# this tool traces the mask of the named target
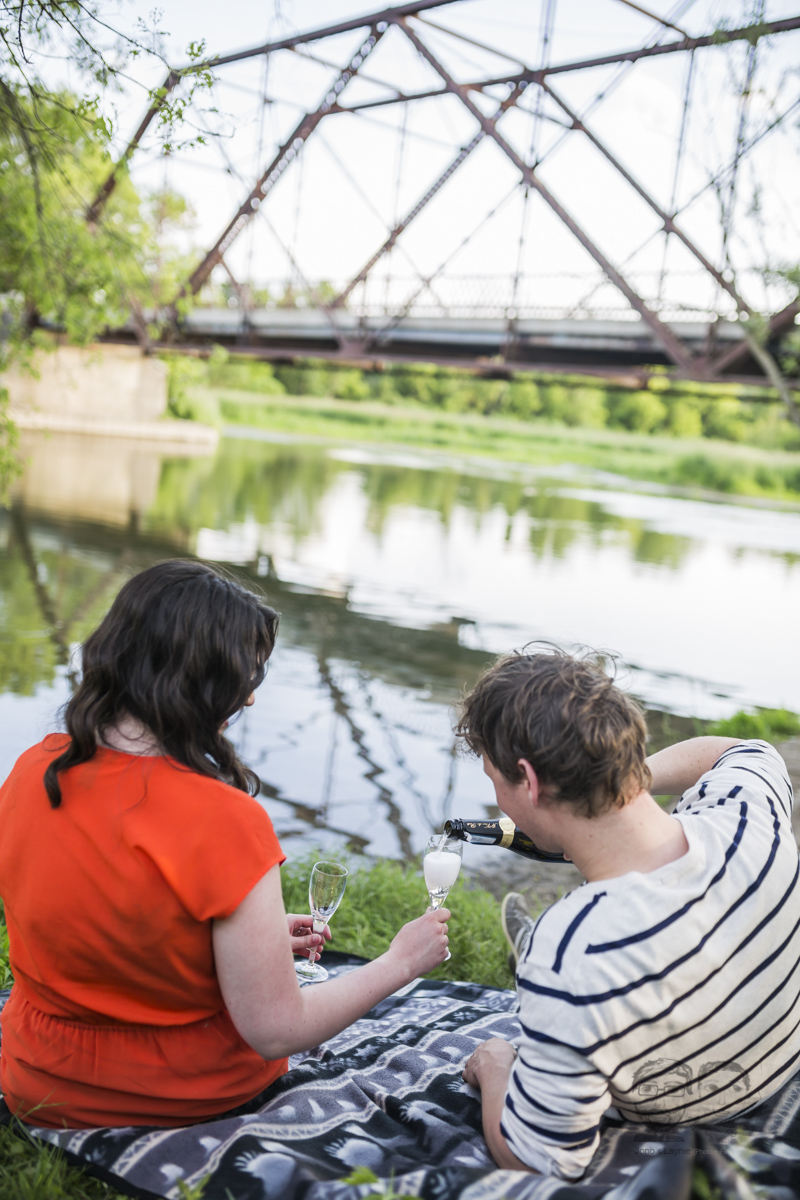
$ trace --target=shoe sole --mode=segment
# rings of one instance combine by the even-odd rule
[[[506,894],[503,898],[501,906],[501,923],[505,937],[511,949],[511,953],[509,956],[509,966],[511,966],[511,961],[513,958],[513,971],[515,972],[518,961],[518,952],[507,928],[506,921],[507,906],[511,897],[517,897],[521,894],[512,892]]]

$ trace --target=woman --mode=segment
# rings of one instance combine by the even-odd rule
[[[66,708],[67,735],[52,735],[22,755],[0,792],[0,892],[5,902],[15,986],[3,1013],[0,1086],[10,1110],[38,1125],[80,1127],[141,1124],[170,1126],[212,1118],[251,1101],[287,1069],[287,1057],[331,1038],[387,995],[443,961],[447,948],[446,910],[427,914],[401,928],[386,954],[345,977],[300,990],[293,967],[292,950],[315,953],[321,938],[308,932],[309,919],[284,914],[279,867],[285,859],[266,813],[254,798],[258,778],[241,763],[223,731],[230,716],[253,702],[275,642],[278,615],[254,595],[200,563],[173,560],[146,569],[123,586],[105,619],[83,646],[83,679]]]

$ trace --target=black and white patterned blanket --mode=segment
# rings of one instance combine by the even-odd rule
[[[360,1200],[385,1191],[438,1200],[689,1200],[694,1169],[699,1166],[724,1200],[756,1196],[784,1200],[800,1195],[800,1077],[750,1116],[729,1125],[662,1128],[607,1122],[598,1153],[579,1184],[494,1167],[481,1134],[479,1098],[461,1080],[462,1065],[477,1043],[494,1035],[513,1039],[518,1033],[515,993],[463,983],[420,981],[376,1006],[366,1017],[317,1050],[291,1058],[290,1071],[270,1088],[259,1111],[176,1129],[32,1130],[41,1139],[62,1148],[68,1156],[131,1196],[177,1199],[204,1180],[203,1200]],[[350,970],[360,960],[330,953],[325,958],[337,972]],[[379,1181],[358,1183],[348,1180],[355,1168],[368,1168]]]

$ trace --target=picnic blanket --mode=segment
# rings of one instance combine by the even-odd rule
[[[800,1195],[800,1078],[790,1082],[773,1099],[737,1122],[705,1127],[647,1126],[607,1120],[596,1156],[579,1184],[494,1167],[481,1133],[479,1097],[460,1079],[463,1064],[478,1042],[493,1036],[513,1038],[519,1033],[516,993],[464,983],[420,980],[382,1002],[342,1034],[314,1050],[290,1059],[290,1070],[259,1098],[259,1109],[183,1128],[31,1129],[35,1136],[62,1149],[70,1159],[102,1177],[119,1191],[136,1197],[178,1200],[203,1180],[202,1200],[357,1200],[388,1191],[430,1200],[678,1200],[689,1200],[694,1169],[699,1166],[723,1200],[746,1200],[755,1196],[786,1200]],[[327,951],[326,961],[333,973],[346,972],[363,960]],[[369,1169],[378,1182],[348,1181],[355,1168]]]

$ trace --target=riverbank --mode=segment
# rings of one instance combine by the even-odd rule
[[[567,464],[632,480],[679,489],[692,496],[720,495],[800,504],[800,452],[765,448],[702,437],[680,438],[607,429],[572,427],[555,422],[449,412],[420,405],[389,405],[380,402],[282,395],[261,395],[225,388],[198,387],[191,390],[191,414],[198,419],[243,430],[252,428],[280,436],[338,443],[363,443],[399,445],[537,468],[560,467]]]

